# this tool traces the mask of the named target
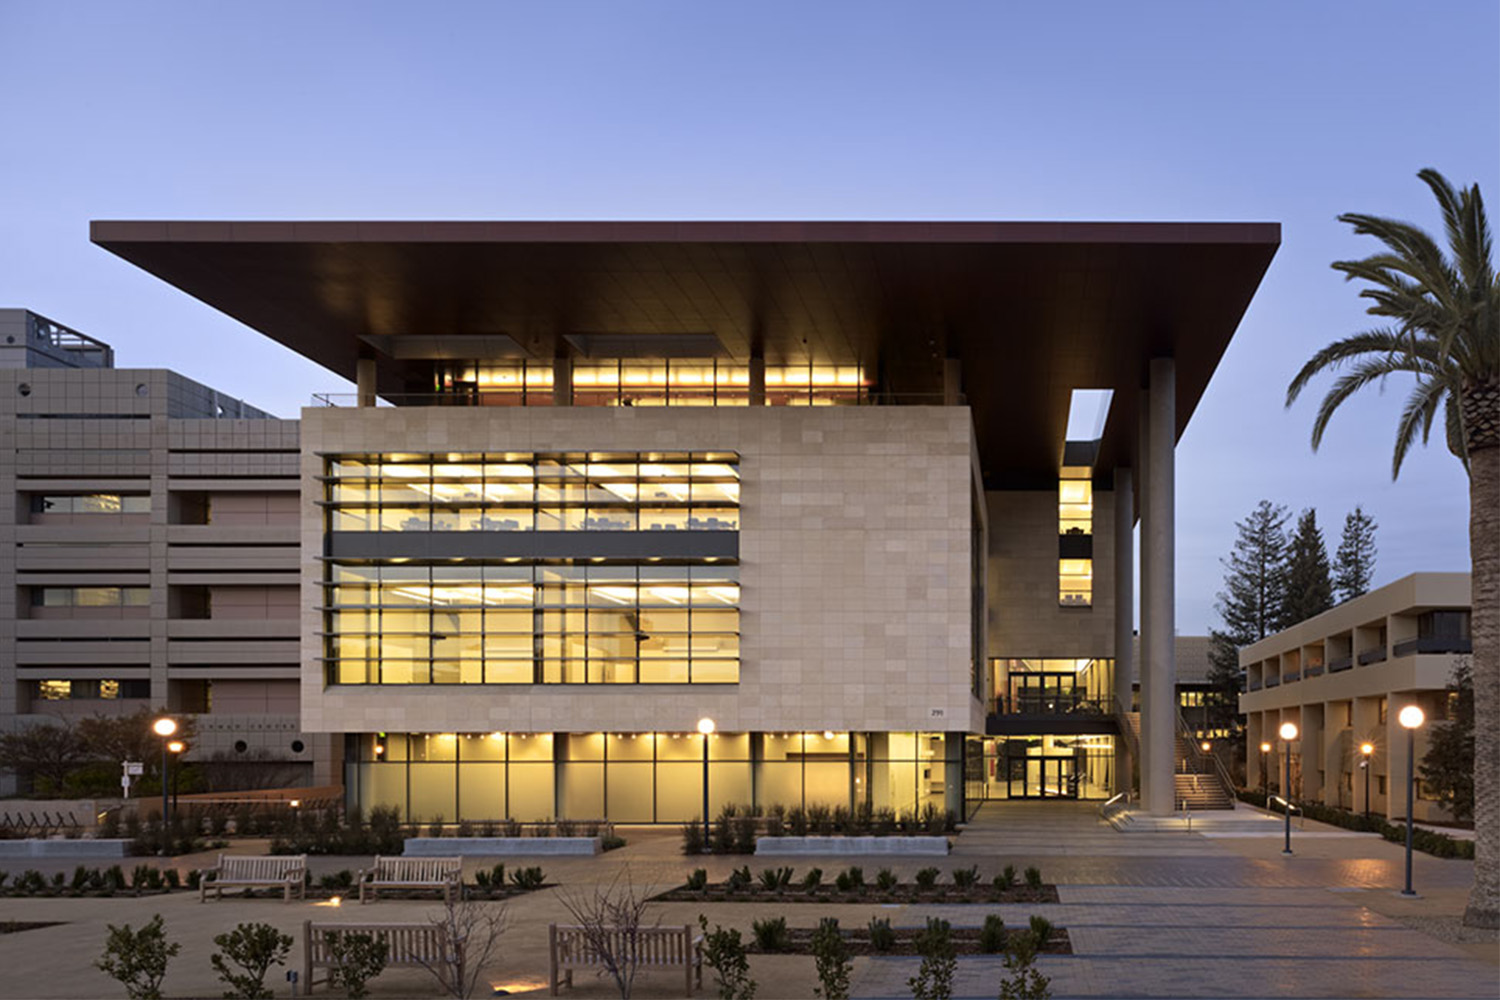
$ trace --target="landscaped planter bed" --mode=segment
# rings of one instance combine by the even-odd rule
[[[868,932],[862,928],[846,932],[845,940],[851,954],[857,956],[917,956],[916,939],[924,930],[918,927],[892,929],[895,937],[894,946],[884,951],[877,950],[871,945]],[[752,940],[745,949],[751,954],[787,954],[812,955],[811,939],[814,932],[813,928],[791,928],[788,932],[790,940],[788,947],[768,953]],[[976,927],[953,927],[949,933],[958,955],[988,954],[981,951],[979,945],[981,930]],[[1046,943],[1040,950],[1041,954],[1072,955],[1073,951],[1067,929],[1054,926]],[[1012,929],[1016,932],[1026,932],[1025,924]]]
[[[8,860],[34,858],[122,858],[131,855],[132,839],[65,839],[36,839],[0,840],[0,859]]]
[[[603,836],[540,837],[414,837],[405,839],[403,854],[408,857],[490,856],[586,856],[597,855],[603,851]]]
[[[829,856],[946,856],[951,848],[947,836],[766,836],[756,838],[754,855],[768,857]]]
[[[911,883],[898,883],[885,888],[872,882],[857,887],[843,888],[831,881],[810,888],[800,882],[790,882],[778,888],[770,888],[758,882],[747,885],[722,881],[691,889],[687,884],[653,897],[658,901],[821,903],[880,904],[933,903],[1031,904],[1060,902],[1055,884],[1032,885],[1017,883],[1001,888],[991,881],[962,886],[950,883],[942,883],[926,887]]]

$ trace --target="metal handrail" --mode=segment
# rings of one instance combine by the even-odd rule
[[[1196,738],[1183,716],[1179,706],[1176,715],[1178,733],[1184,738],[1190,752],[1200,760],[1206,757],[1213,765],[1212,772],[1220,783],[1223,790],[1232,802],[1236,797],[1234,783],[1227,769],[1219,758],[1212,753],[1204,754],[1195,743]],[[1203,773],[1200,767],[1199,774]]]
[[[1113,796],[1100,805],[1099,810],[1101,818],[1107,822],[1111,819],[1112,815],[1126,810],[1131,802],[1131,792],[1121,792]]]
[[[1300,806],[1277,794],[1268,795],[1267,804],[1268,810],[1272,803],[1281,803],[1288,810],[1295,815],[1299,817],[1299,829],[1305,829],[1306,818],[1304,810]]]

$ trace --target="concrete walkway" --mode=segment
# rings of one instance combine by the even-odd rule
[[[1452,942],[1473,864],[1416,856],[1417,901],[1401,899],[1402,849],[1375,838],[1319,837],[1317,823],[1294,833],[1294,856],[1281,856],[1279,839],[1162,832],[1118,834],[1083,803],[986,804],[941,869],[977,865],[986,879],[1006,864],[1038,866],[1059,887],[1061,903],[1040,906],[920,905],[651,904],[650,919],[665,924],[696,924],[698,914],[749,933],[752,920],[784,915],[795,926],[813,926],[821,916],[837,916],[845,927],[860,926],[877,914],[900,926],[919,926],[932,914],[958,925],[978,926],[991,911],[1018,925],[1037,912],[1070,929],[1076,955],[1041,959],[1057,997],[1495,997],[1500,994],[1500,947],[1493,936]],[[184,945],[164,984],[170,997],[215,997],[223,991],[209,967],[213,937],[242,921],[267,921],[300,938],[302,920],[400,921],[425,919],[439,908],[435,902],[391,900],[367,906],[231,899],[201,905],[183,893],[136,900],[0,899],[0,920],[63,921],[59,926],[0,936],[0,998],[123,996],[117,985],[92,968],[109,923],[141,924],[160,911],[171,937]],[[624,829],[630,846],[597,858],[507,859],[507,866],[538,864],[564,886],[520,897],[507,905],[510,924],[484,985],[545,997],[547,923],[568,921],[564,898],[626,877],[645,892],[677,885],[696,866],[720,879],[737,866],[768,867],[752,858],[683,858],[675,828]],[[816,978],[811,957],[757,956],[750,960],[761,998],[810,997]],[[909,997],[904,983],[917,967],[914,958],[859,958],[853,967],[855,997]],[[959,962],[956,997],[995,997],[1003,972],[998,959],[967,957]],[[374,997],[436,997],[434,979],[419,970],[393,970],[371,983]],[[642,975],[637,997],[680,996],[679,977],[665,972]],[[369,858],[314,858],[314,875],[364,866]],[[609,983],[584,976],[571,993],[582,998],[616,996]],[[793,863],[798,873],[818,863],[829,878],[849,860],[814,859]],[[906,880],[934,859],[888,863]],[[182,869],[212,864],[211,855],[173,860]],[[278,996],[291,995],[281,969],[271,976]],[[865,862],[867,878],[888,862]],[[235,847],[249,854],[264,848],[252,842]],[[467,863],[469,873],[493,860]]]

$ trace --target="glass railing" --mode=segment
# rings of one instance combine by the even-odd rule
[[[994,698],[993,713],[999,715],[1085,716],[1097,716],[1110,714],[1113,710],[1112,700],[1108,698],[1090,698],[1085,696],[1047,695],[1022,695],[1010,697],[1001,696]]]

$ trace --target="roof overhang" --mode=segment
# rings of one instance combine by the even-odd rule
[[[958,359],[978,434],[987,483],[996,488],[1049,482],[1059,465],[1071,389],[1115,389],[1097,467],[1135,464],[1138,394],[1152,357],[1176,358],[1178,435],[1182,432],[1280,243],[1276,223],[899,222],[247,222],[95,221],[90,227],[92,241],[349,380],[360,356],[377,358],[381,392],[425,391],[418,356],[444,357],[481,347],[497,356],[548,357],[619,336],[638,357],[653,336],[678,352],[688,343],[718,341],[718,356],[782,363],[862,364],[889,393],[933,393],[941,390],[945,359]]]

